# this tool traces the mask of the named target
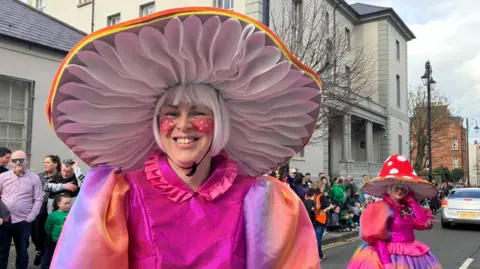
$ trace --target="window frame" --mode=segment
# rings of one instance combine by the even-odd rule
[[[27,156],[31,156],[31,150],[33,126],[33,114],[35,90],[35,82],[33,81],[11,76],[0,75],[0,80],[11,80],[10,84],[8,105],[0,105],[0,126],[6,123],[6,136],[0,136],[0,143],[13,150],[24,150]],[[15,83],[26,83],[25,88],[23,107],[13,106],[12,104],[12,93],[13,87],[11,86]],[[11,124],[22,126],[22,138],[11,139],[9,133]],[[12,109],[20,109],[24,111],[23,122],[12,120]],[[2,120],[2,108],[8,109],[8,120]],[[21,148],[9,146],[9,143],[16,144],[21,144]],[[0,99],[0,103],[8,100]],[[18,103],[18,101],[13,101],[13,102]],[[0,92],[2,91],[0,87]]]
[[[401,91],[401,84],[400,77],[397,73],[396,78],[396,83],[397,105],[398,108],[401,108],[401,94],[402,96]]]
[[[453,137],[452,140],[452,149],[453,151],[457,151],[459,150],[458,137]]]
[[[453,169],[455,169],[459,168],[459,158],[457,157],[453,157]]]
[[[78,5],[76,6],[80,7],[85,5],[93,3],[92,2],[92,0],[78,0]]]
[[[46,1],[48,0],[37,0],[36,4],[37,8],[37,10],[42,11],[40,12],[45,12],[47,2],[46,4]]]
[[[345,75],[346,85],[349,89],[351,86],[351,72],[352,74],[351,68],[347,65],[345,65]]]
[[[229,10],[234,10],[234,0],[217,0],[216,3],[218,8],[221,8]],[[230,6],[230,8],[225,8],[225,2],[228,2]]]
[[[398,148],[399,154],[403,154],[403,135],[399,134],[398,135]]]
[[[119,12],[120,13],[113,14],[107,17],[107,26],[110,26],[115,25],[121,22],[121,13]],[[117,18],[118,16],[118,22],[113,24],[111,23],[113,20],[113,19]]]
[[[156,1],[153,1],[140,5],[139,10],[139,17],[142,17],[147,16],[151,14],[155,13],[155,7],[156,9],[155,2]],[[152,6],[153,10],[151,13],[148,13],[144,14],[144,11]]]
[[[351,30],[349,28],[345,27],[345,32],[346,46],[346,50],[349,51],[351,50]]]
[[[400,47],[400,43],[397,39],[396,42],[396,58],[399,62],[400,60],[400,53],[401,55]]]

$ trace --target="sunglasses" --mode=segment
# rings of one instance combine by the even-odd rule
[[[11,159],[12,163],[17,163],[17,162],[21,164],[22,164],[26,161],[25,160],[24,158],[18,158],[14,159]]]

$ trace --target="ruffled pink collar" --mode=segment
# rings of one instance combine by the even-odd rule
[[[189,199],[197,193],[208,201],[212,201],[223,194],[232,186],[234,181],[237,177],[237,162],[230,160],[225,154],[220,154],[212,158],[212,165],[213,171],[210,176],[196,192],[189,188],[177,175],[170,166],[165,155],[161,154],[162,155],[149,156],[147,161],[145,163],[145,172],[148,180],[154,187],[159,189],[166,196],[173,201],[179,203],[183,202]]]

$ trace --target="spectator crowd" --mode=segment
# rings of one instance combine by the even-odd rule
[[[15,269],[27,269],[29,262],[28,248],[31,240],[35,246],[36,252],[34,259],[34,265],[45,269],[49,268],[54,251],[68,213],[78,194],[85,176],[74,160],[68,159],[61,161],[57,155],[47,155],[44,160],[44,171],[39,174],[34,173],[28,169],[29,160],[24,151],[13,151],[4,147],[0,147],[0,269],[7,269],[11,244],[13,239],[16,252]]]
[[[338,232],[357,231],[359,227],[360,216],[369,203],[374,202],[380,198],[370,197],[362,192],[357,185],[352,176],[340,177],[329,180],[324,173],[319,173],[318,177],[313,179],[310,173],[303,174],[294,169],[290,169],[288,174],[282,178],[278,170],[273,171],[271,176],[275,177],[294,191],[303,202],[308,212],[316,233],[320,257],[321,259],[325,258],[321,249],[321,243],[323,236],[329,232]],[[369,179],[368,175],[364,175],[360,184]]]

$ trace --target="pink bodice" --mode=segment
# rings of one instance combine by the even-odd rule
[[[414,229],[414,219],[412,215],[408,214],[403,217],[401,216],[400,212],[392,210],[392,217],[390,221],[390,225],[389,229],[390,235],[390,242],[412,242],[415,240]]]
[[[229,161],[221,156],[214,158],[212,165],[216,168],[214,172],[197,192],[192,191],[173,171],[169,166],[165,156],[151,158],[146,164],[145,172],[141,171],[127,175],[131,188],[128,195],[127,213],[129,238],[129,258],[130,268],[245,268],[246,264],[245,253],[245,236],[243,202],[245,195],[255,180],[249,177],[237,176],[235,163]],[[222,196],[226,191],[228,195]]]

